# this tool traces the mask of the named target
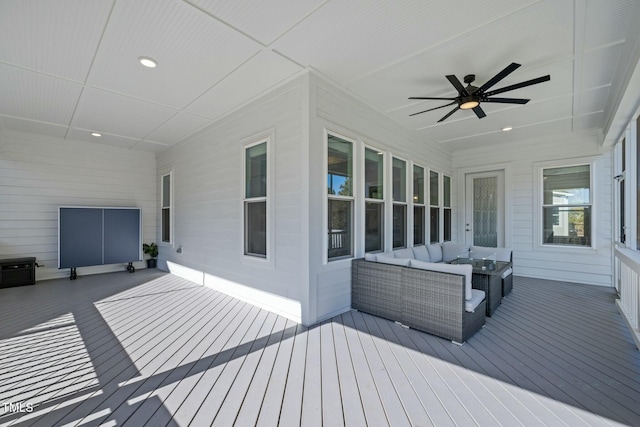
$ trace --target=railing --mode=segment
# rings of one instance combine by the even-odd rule
[[[616,289],[618,290],[619,298],[616,302],[619,309],[625,318],[638,347],[640,349],[640,254],[625,248],[615,248],[614,257]]]
[[[333,231],[329,231],[329,249],[341,249],[345,247],[345,243],[348,233],[348,231],[339,230],[335,231],[331,230]]]

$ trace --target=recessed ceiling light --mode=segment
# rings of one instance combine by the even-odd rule
[[[505,132],[510,131],[514,128],[511,127],[503,127],[502,130],[503,131]]]
[[[139,59],[140,63],[144,66],[150,68],[155,68],[157,65],[157,61],[152,58],[144,56],[140,56]]]
[[[97,137],[101,137],[102,135],[101,133],[97,132],[91,132],[91,136]]]

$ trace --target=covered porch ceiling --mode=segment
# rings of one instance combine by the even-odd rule
[[[64,138],[143,150],[163,151],[306,70],[313,70],[410,129],[452,151],[539,136],[580,132],[607,134],[638,57],[640,4],[633,0],[502,0],[445,2],[417,0],[392,1],[284,0],[251,1],[185,0],[91,0],[7,0],[0,3],[0,128],[38,133]],[[487,116],[480,120],[470,111],[458,111],[443,123],[436,122],[449,111],[449,107],[410,117],[412,113],[442,105],[439,101],[408,100],[410,96],[452,97],[456,91],[444,76],[475,74],[479,86],[512,62],[523,65],[498,84],[495,89],[550,73],[551,81],[509,92],[505,96],[532,99],[527,105],[482,104]],[[143,68],[137,60],[142,56],[154,57],[158,64],[155,69]],[[514,127],[512,132],[501,132],[503,127]],[[92,131],[102,133],[100,138],[91,136]]]

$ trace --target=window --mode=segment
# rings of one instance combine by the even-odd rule
[[[542,209],[543,223],[543,245],[554,245],[591,246],[591,168],[589,164],[542,169],[543,205]]]
[[[173,204],[172,195],[172,172],[161,176],[161,241],[165,243],[172,243],[172,202]]]
[[[439,231],[440,225],[439,210],[439,177],[438,172],[430,171],[430,178],[429,182],[430,194],[430,243],[434,243],[439,242]]]
[[[353,174],[353,143],[334,135],[327,134],[327,183],[328,205],[327,220],[328,242],[328,260],[353,256]]]
[[[413,168],[413,193],[414,215],[414,245],[421,245],[425,243],[425,201],[424,194],[425,190],[424,183],[424,168],[414,165]]]
[[[365,217],[365,252],[384,251],[384,201],[383,196],[384,158],[384,154],[376,149],[365,148],[364,163],[364,171]]]
[[[452,218],[451,199],[451,178],[447,176],[443,175],[443,229],[443,241],[451,241],[452,237],[451,234],[452,230],[452,226],[451,222]]]
[[[245,147],[245,186],[244,209],[244,251],[245,255],[254,256],[263,258],[267,258],[267,145],[267,141],[263,141],[256,144]]]
[[[393,248],[402,248],[407,246],[406,241],[406,229],[407,216],[406,212],[407,208],[406,162],[397,158],[393,158],[392,165],[392,174],[393,184],[392,188],[393,198]]]

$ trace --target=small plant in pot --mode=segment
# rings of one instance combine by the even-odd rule
[[[147,268],[155,268],[157,267],[157,263],[158,249],[157,245],[155,243],[145,244],[147,243],[143,244],[143,253],[148,254],[151,258],[146,260],[147,264]]]

